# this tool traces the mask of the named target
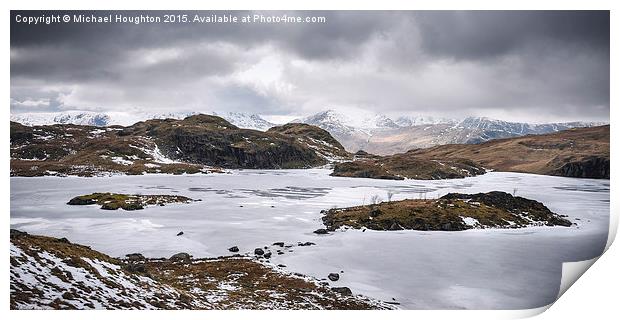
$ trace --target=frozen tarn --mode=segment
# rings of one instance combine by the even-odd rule
[[[607,239],[609,216],[609,181],[494,172],[463,179],[428,181],[411,180],[393,181],[329,176],[330,170],[234,170],[229,174],[117,176],[103,178],[11,177],[11,227],[31,233],[62,237],[114,256],[137,252],[152,257],[167,257],[178,252],[188,252],[196,257],[229,255],[228,248],[237,245],[241,253],[252,253],[256,247],[268,246],[271,263],[287,265],[285,269],[323,279],[330,273],[344,271],[334,286],[347,286],[357,293],[389,301],[397,300],[402,308],[452,308],[515,309],[539,307],[554,301],[559,290],[562,262],[590,259],[601,254]],[[311,233],[322,226],[320,210],[368,203],[374,194],[386,199],[388,190],[394,192],[393,201],[408,198],[435,198],[450,192],[471,193],[501,191],[540,201],[556,213],[565,215],[577,225],[570,227],[537,227],[509,230],[488,229],[447,232],[349,230],[322,235]],[[66,206],[66,202],[74,196],[100,191],[133,194],[176,194],[203,200],[182,206],[153,207],[133,212],[103,212],[95,206]],[[283,242],[290,247],[271,246],[275,242]],[[317,245],[298,246],[299,242],[311,242]],[[302,196],[303,190],[308,190],[308,196]],[[175,236],[182,229],[183,236]]]

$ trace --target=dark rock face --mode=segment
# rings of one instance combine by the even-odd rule
[[[230,247],[228,250],[228,251],[233,252],[239,252],[239,248],[236,246],[232,246],[234,247]]]
[[[352,294],[352,292],[350,288],[346,287],[332,287],[331,290],[338,293],[342,295],[349,296],[353,295]]]
[[[146,273],[146,268],[144,264],[145,263],[128,263],[125,268],[127,271],[132,272],[142,273]]]
[[[340,277],[341,276],[337,273],[331,273],[328,275],[328,279],[330,279],[332,281],[338,281]]]
[[[325,164],[324,160],[308,147],[297,142],[295,138],[276,133],[267,133],[254,130],[240,129],[221,118],[215,116],[197,115],[180,120],[151,120],[138,123],[123,130],[120,134],[131,135],[144,135],[155,139],[163,154],[171,158],[187,162],[219,167],[230,168],[275,169],[284,168],[305,168]]]
[[[255,254],[260,256],[264,255],[265,252],[264,251],[262,248],[256,248],[254,251]]]
[[[88,205],[95,204],[97,203],[96,199],[87,198],[79,197],[74,197],[68,202],[66,203],[69,205]]]
[[[569,177],[586,178],[610,179],[610,158],[593,156],[592,157],[588,157],[579,161],[572,161],[565,164],[554,172],[557,175]]]
[[[191,261],[191,257],[188,253],[180,252],[182,253],[178,253],[170,257],[169,261],[170,260],[174,262],[190,263]]]
[[[28,233],[14,229],[10,229],[10,237],[11,239],[16,238],[23,236],[29,235],[28,234]]]

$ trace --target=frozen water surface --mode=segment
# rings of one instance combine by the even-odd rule
[[[455,180],[423,181],[411,180],[399,181],[330,177],[328,169],[306,170],[252,170],[234,171],[230,174],[118,176],[101,178],[57,177],[11,178],[11,227],[32,233],[67,238],[113,256],[139,252],[151,257],[168,257],[177,252],[187,252],[197,257],[227,255],[227,248],[237,245],[243,253],[281,241],[294,245],[278,256],[272,246],[272,263],[286,265],[288,270],[323,278],[332,272],[340,272],[340,280],[331,284],[338,286],[348,286],[355,292],[387,301],[396,301],[405,309],[452,308],[517,309],[539,307],[553,302],[559,290],[562,262],[590,259],[601,254],[607,239],[609,216],[609,180],[576,179],[525,174],[492,172],[482,176]],[[504,191],[540,201],[556,213],[566,215],[578,225],[571,227],[542,227],[513,230],[473,230],[453,232],[392,231],[388,232],[351,230],[322,235],[312,234],[313,230],[322,227],[320,210],[368,203],[374,194],[386,199],[388,190],[395,193],[393,200],[408,198],[434,198],[450,192],[484,192],[494,190]],[[104,192],[183,195],[203,201],[194,203],[152,207],[138,211],[104,211],[95,206],[69,206],[65,203],[74,196],[92,192]],[[299,242],[313,241],[315,246],[295,246]]]

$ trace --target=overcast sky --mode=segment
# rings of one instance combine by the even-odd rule
[[[449,117],[486,116],[505,120],[539,122],[582,120],[609,121],[609,12],[500,12],[288,12],[300,16],[326,16],[327,23],[320,24],[110,24],[50,24],[28,25],[16,22],[16,14],[35,16],[52,12],[13,12],[11,26],[11,113],[74,110],[150,112],[188,111],[238,111],[271,116],[302,116],[328,109],[348,111],[358,108],[390,115],[429,115]],[[129,16],[149,12],[124,12]],[[232,12],[240,17],[249,13]]]

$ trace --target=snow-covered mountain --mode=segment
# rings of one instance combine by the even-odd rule
[[[461,144],[470,144],[479,143],[494,139],[513,137],[531,134],[541,134],[550,133],[577,127],[589,127],[605,124],[596,122],[579,122],[536,124],[503,121],[484,117],[470,117],[463,119],[453,119],[416,116],[402,116],[393,120],[385,115],[362,112],[352,112],[346,114],[332,110],[327,110],[302,119],[297,119],[293,121],[315,125],[328,131],[349,151],[354,152],[361,150],[378,154],[386,154],[402,152],[415,148],[420,148],[452,143]]]
[[[426,116],[399,116],[394,122],[400,127],[407,127],[419,125],[438,124],[455,124],[459,122],[457,119],[441,118]]]
[[[302,119],[295,119],[290,123],[304,123],[317,126],[327,131],[342,144],[349,151],[362,149],[372,135],[372,131],[381,128],[385,129],[398,127],[392,120],[386,121],[387,117],[374,117],[367,114],[353,116],[352,114],[348,115],[332,110],[327,110]]]
[[[105,126],[110,125],[111,120],[110,116],[104,113],[100,113],[79,111],[68,111],[60,113],[59,112],[51,113],[29,113],[11,114],[10,119],[15,122],[30,126],[37,125],[66,124],[88,125],[95,126]]]
[[[255,114],[250,114],[238,112],[234,112],[220,113],[213,112],[212,114],[221,117],[238,127],[248,129],[252,129],[261,131],[265,131],[272,127],[276,126],[276,124],[270,122]]]
[[[510,122],[482,117],[469,117],[464,119],[457,124],[457,128],[461,128],[474,131],[479,132],[479,137],[472,137],[463,143],[478,143],[494,139],[512,137],[533,134],[544,134],[561,131],[573,128],[582,127],[591,127],[606,124],[602,122],[575,122],[557,123],[535,124],[516,122]]]
[[[198,112],[179,112],[157,113],[142,113],[108,112],[102,113],[87,111],[66,111],[62,112],[42,113],[27,113],[11,114],[10,120],[16,122],[29,126],[38,125],[69,124],[99,126],[121,125],[126,126],[131,125],[137,122],[152,119],[164,119],[168,118],[177,119],[182,119],[192,115],[198,114]],[[219,113],[211,112],[211,114],[219,116],[240,128],[252,129],[257,130],[264,131],[276,125],[265,120],[258,115],[235,112]]]

